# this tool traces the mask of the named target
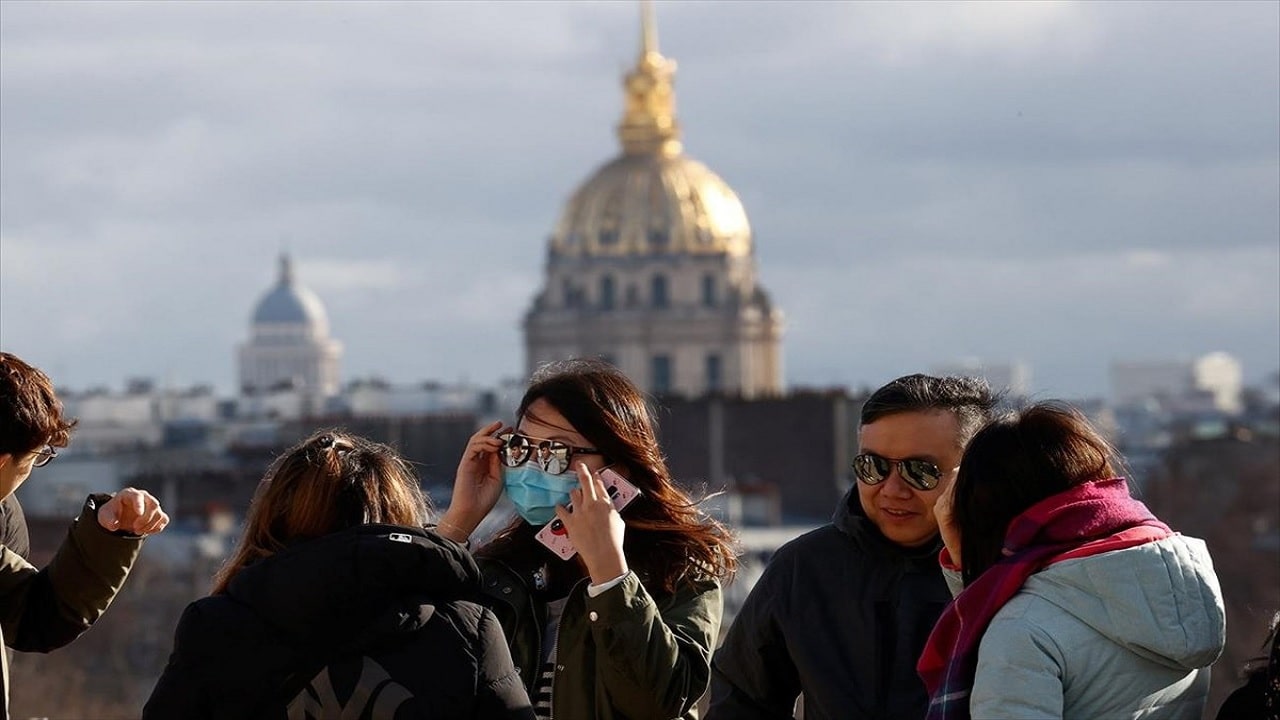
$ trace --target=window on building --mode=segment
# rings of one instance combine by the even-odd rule
[[[709,273],[703,275],[701,284],[702,292],[702,304],[707,307],[713,307],[717,305],[716,290],[716,280],[714,275]]]
[[[672,389],[672,380],[673,372],[671,356],[659,354],[651,357],[651,391],[655,394],[663,394],[670,393]]]
[[[723,386],[721,357],[717,354],[713,353],[707,355],[705,359],[706,388],[708,392],[715,392],[721,390]]]
[[[616,301],[616,291],[614,279],[612,275],[603,275],[600,281],[600,300],[599,305],[602,310],[611,310],[615,307]]]
[[[669,304],[668,282],[665,275],[654,275],[651,280],[651,294],[653,307],[660,308],[666,308]]]

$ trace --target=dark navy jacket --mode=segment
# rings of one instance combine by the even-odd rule
[[[363,525],[296,545],[239,571],[225,593],[198,600],[187,607],[176,629],[174,651],[143,712],[144,720],[229,720],[348,717],[375,720],[510,718],[533,719],[531,706],[514,667],[496,616],[476,602],[481,577],[474,561],[464,547],[422,529],[380,525]]]
[[[803,694],[805,720],[873,718],[877,720],[915,719],[924,717],[929,700],[914,667],[932,628],[951,597],[936,561],[941,541],[909,550],[887,540],[863,513],[854,487],[843,499],[831,523],[796,539],[778,549],[737,615],[712,663],[711,705],[706,720],[792,718],[796,697]]]

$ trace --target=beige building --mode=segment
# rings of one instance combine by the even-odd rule
[[[1113,401],[1121,406],[1138,404],[1153,399],[1163,400],[1172,409],[1187,411],[1199,409],[1211,409],[1230,414],[1240,413],[1243,378],[1241,365],[1233,356],[1221,351],[1209,353],[1191,360],[1113,361],[1110,368],[1110,377]]]
[[[545,362],[572,357],[599,356],[615,364],[648,392],[692,397],[715,391],[752,398],[782,393],[782,316],[758,281],[750,227],[743,206],[734,191],[705,165],[683,155],[673,89],[674,63],[659,54],[651,11],[646,3],[638,64],[625,76],[625,112],[617,130],[623,151],[589,177],[573,194],[549,242],[544,284],[524,320],[527,368],[530,372]]]

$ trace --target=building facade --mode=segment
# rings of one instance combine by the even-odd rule
[[[1226,352],[1212,352],[1191,360],[1114,361],[1109,369],[1113,403],[1122,407],[1152,401],[1161,402],[1178,411],[1219,412],[1233,414],[1241,411],[1241,395],[1243,387],[1243,375],[1240,362]]]
[[[329,336],[329,324],[324,306],[314,293],[296,281],[290,257],[281,255],[277,284],[262,297],[254,311],[249,340],[239,347],[239,376],[241,393],[253,397],[287,388],[301,391],[317,409],[325,398],[335,395],[339,389],[339,373],[342,345]]]
[[[762,398],[782,393],[782,315],[758,281],[750,224],[735,191],[704,165],[683,154],[673,88],[675,63],[659,54],[651,11],[646,3],[639,59],[625,78],[625,112],[617,129],[622,152],[599,169],[573,193],[548,244],[544,282],[524,320],[527,371],[551,360],[588,356],[601,357],[615,364],[645,390],[660,395],[700,396],[711,392]]]

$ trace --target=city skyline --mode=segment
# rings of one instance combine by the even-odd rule
[[[251,310],[272,284],[280,251],[294,255],[300,281],[319,293],[346,351],[342,378],[498,382],[524,367],[520,320],[540,285],[547,238],[574,188],[619,151],[613,130],[622,112],[621,75],[638,52],[639,12],[634,3],[503,4],[113,4],[0,3],[0,345],[47,369],[60,385],[120,387],[131,376],[233,389],[236,346],[248,337]],[[1030,365],[1034,395],[1101,396],[1112,360],[1187,359],[1220,349],[1239,358],[1251,383],[1280,368],[1280,6],[1273,4],[802,4],[656,3],[661,51],[676,62],[677,109],[688,155],[705,163],[738,192],[752,223],[761,278],[787,317],[784,373],[789,386],[861,386],[968,357]]]

